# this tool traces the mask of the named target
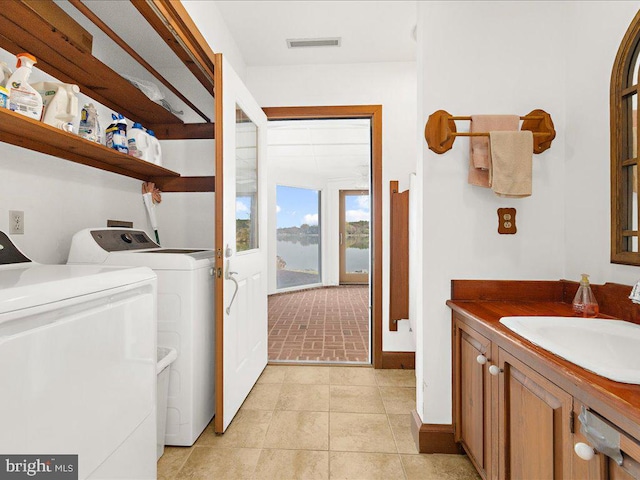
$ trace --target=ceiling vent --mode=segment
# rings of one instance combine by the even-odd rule
[[[319,38],[297,39],[287,39],[287,44],[288,48],[298,48],[321,47],[341,47],[341,37],[334,37],[332,38]]]

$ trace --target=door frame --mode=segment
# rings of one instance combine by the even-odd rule
[[[224,241],[224,207],[223,194],[224,186],[223,179],[224,173],[223,164],[223,89],[222,68],[223,62],[221,53],[216,53],[214,57],[214,88],[215,120],[214,127],[215,149],[215,244],[215,303],[214,307],[215,339],[215,400],[216,410],[214,416],[214,431],[219,434],[224,432],[223,400],[224,378],[224,279],[223,275],[224,267],[224,257],[222,252]]]
[[[321,119],[344,119],[367,118],[371,120],[371,195],[372,203],[371,220],[372,224],[371,251],[371,264],[372,268],[371,281],[371,312],[372,364],[374,368],[379,369],[383,368],[382,348],[382,280],[383,276],[382,259],[382,114],[382,105],[353,105],[349,106],[305,106],[283,107],[263,107],[268,120],[298,120]],[[221,138],[216,130],[216,139]]]
[[[346,196],[364,196],[365,192],[370,199],[371,197],[368,187],[366,190],[349,189],[339,190],[339,219],[340,223],[339,230],[340,235],[339,266],[339,285],[358,284],[368,284],[369,280],[369,272],[365,273],[346,273],[346,249],[347,251],[345,226],[346,222]]]

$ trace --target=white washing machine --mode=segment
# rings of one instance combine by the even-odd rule
[[[53,472],[70,468],[61,455],[78,455],[77,475],[81,479],[151,479],[156,477],[156,276],[149,268],[121,268],[97,266],[42,265],[31,261],[18,250],[4,233],[0,232],[0,383],[2,390],[0,397],[0,478],[9,468],[7,455],[35,456]]]
[[[68,260],[69,264],[88,264],[147,266],[154,270],[158,278],[158,345],[177,349],[177,358],[171,367],[167,408],[167,418],[165,440],[166,445],[191,446],[215,415],[214,378],[215,343],[214,332],[214,251],[209,249],[165,249],[154,243],[143,230],[117,228],[84,229],[73,236]]]

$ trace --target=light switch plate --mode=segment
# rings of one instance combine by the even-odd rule
[[[499,220],[498,231],[501,234],[514,234],[517,232],[516,223],[516,208],[499,208],[497,211]]]

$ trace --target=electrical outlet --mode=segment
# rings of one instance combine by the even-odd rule
[[[501,234],[514,234],[517,232],[516,223],[516,208],[499,208],[498,211],[499,222],[498,231]]]
[[[24,211],[9,211],[9,234],[24,234]]]

